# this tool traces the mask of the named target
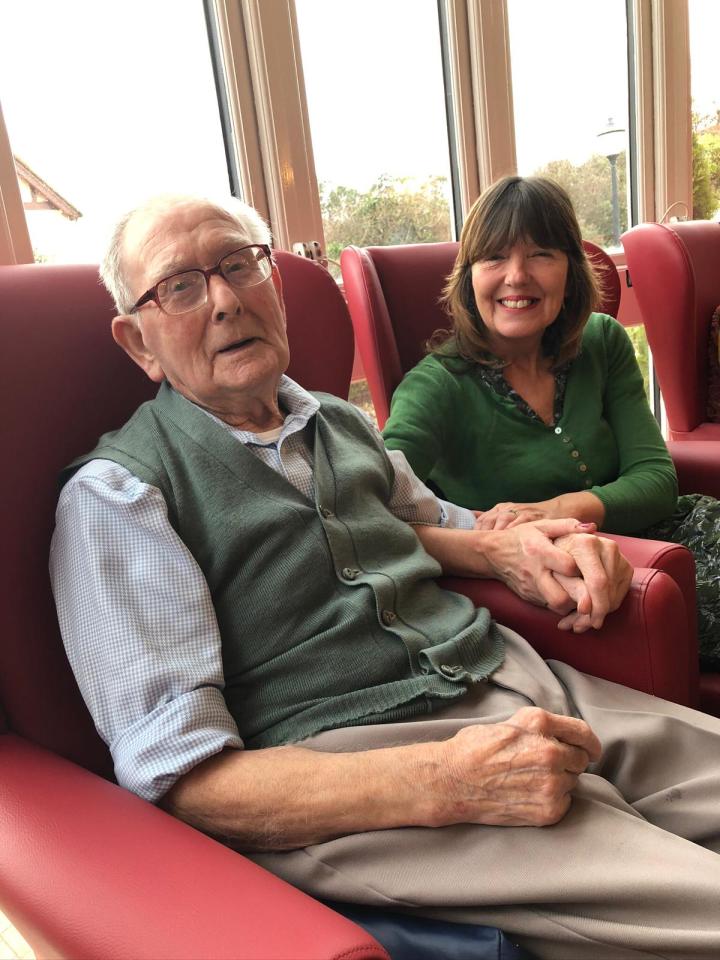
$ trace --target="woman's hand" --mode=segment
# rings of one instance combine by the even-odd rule
[[[486,511],[476,511],[475,530],[499,530],[536,520],[560,518],[552,510],[552,500],[538,503],[523,503],[507,502],[499,503]]]
[[[538,520],[571,518],[585,523],[592,522],[600,529],[604,520],[605,510],[602,502],[594,493],[584,492],[564,494],[544,501],[528,503],[504,502],[496,504],[487,511],[476,511],[475,530],[499,530],[516,526],[520,524]]]

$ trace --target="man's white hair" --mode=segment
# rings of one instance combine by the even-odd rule
[[[269,245],[271,241],[271,234],[267,224],[255,209],[237,198],[230,196],[212,199],[208,197],[189,195],[155,195],[123,215],[114,228],[105,254],[101,262],[100,273],[103,282],[113,298],[119,314],[128,314],[136,299],[131,290],[127,278],[127,268],[124,262],[124,244],[127,227],[135,218],[171,210],[178,205],[191,204],[208,208],[211,213],[215,212],[224,217],[230,217],[247,233],[249,243]]]

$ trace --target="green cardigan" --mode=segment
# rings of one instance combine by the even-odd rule
[[[403,451],[419,478],[432,481],[448,500],[472,509],[487,509],[500,501],[536,502],[569,492],[589,490],[603,502],[606,512],[604,529],[618,533],[636,533],[672,514],[677,498],[677,482],[674,467],[645,396],[642,379],[629,338],[621,325],[609,316],[592,313],[585,328],[581,351],[569,370],[562,416],[553,427],[525,415],[509,397],[501,397],[480,378],[474,366],[428,356],[408,373],[393,395],[391,414],[384,431],[386,447]]]

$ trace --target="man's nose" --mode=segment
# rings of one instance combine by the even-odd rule
[[[208,281],[208,300],[212,307],[212,318],[220,323],[226,316],[238,314],[242,309],[242,301],[237,290],[220,274],[213,274]]]

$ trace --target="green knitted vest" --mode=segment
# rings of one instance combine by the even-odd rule
[[[259,460],[220,425],[164,384],[155,400],[142,405],[123,429],[103,436],[95,449],[66,468],[63,480],[94,457],[114,460],[163,493],[170,522],[199,565],[209,586],[222,639],[226,702],[247,747],[263,747],[296,741],[331,727],[409,719],[464,693],[467,683],[485,678],[503,661],[503,639],[484,608],[477,610],[467,598],[437,587],[438,565],[421,546],[410,525],[394,517],[388,508],[393,479],[392,467],[381,443],[358,410],[332,396],[320,395],[321,408],[305,429],[314,457],[315,502],[310,501],[279,474]]]

